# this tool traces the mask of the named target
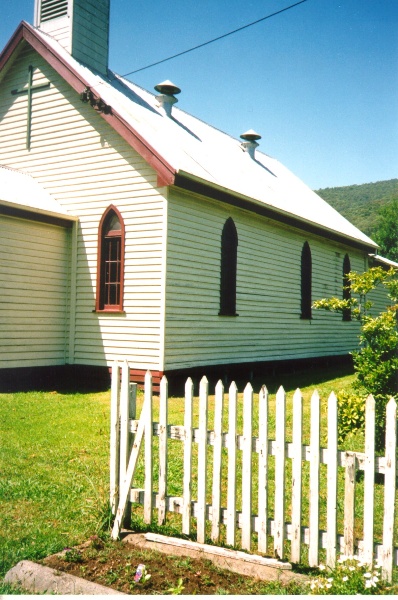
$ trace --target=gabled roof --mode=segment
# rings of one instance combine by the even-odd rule
[[[38,220],[42,220],[64,225],[71,225],[76,218],[67,214],[66,210],[34,179],[29,175],[23,172],[0,165],[0,212],[17,216],[26,216]]]
[[[0,57],[0,72],[9,65],[20,43],[25,40],[80,94],[87,88],[110,109],[99,114],[158,172],[159,185],[177,185],[193,191],[197,190],[305,229],[363,247],[375,249],[378,245],[353,225],[275,159],[257,150],[254,159],[243,150],[239,141],[174,106],[171,117],[165,116],[158,104],[156,96],[110,71],[107,77],[102,76],[79,63],[52,37],[23,22],[19,27]]]

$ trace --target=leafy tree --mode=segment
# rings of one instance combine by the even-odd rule
[[[380,209],[379,216],[378,226],[375,231],[373,237],[380,247],[380,254],[389,259],[394,261],[398,261],[398,198],[394,198],[391,202]]]
[[[377,433],[379,449],[383,445],[385,422],[385,407],[390,397],[398,398],[398,270],[391,268],[387,271],[381,267],[374,267],[361,274],[354,272],[348,274],[349,286],[353,295],[350,299],[340,299],[335,297],[314,302],[314,308],[343,313],[350,309],[352,317],[360,321],[361,327],[359,338],[359,350],[353,352],[354,367],[356,374],[355,388],[367,394],[372,394],[376,401]],[[365,298],[370,292],[380,285],[385,288],[387,297],[387,307],[377,315],[371,315],[373,303]]]

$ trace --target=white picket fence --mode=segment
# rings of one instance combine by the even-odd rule
[[[387,406],[386,448],[384,457],[375,457],[375,404],[372,395],[366,401],[365,453],[357,453],[338,450],[337,421],[337,399],[334,393],[329,395],[327,407],[327,448],[320,447],[320,419],[321,401],[317,392],[313,393],[310,403],[310,444],[303,445],[303,399],[300,390],[296,390],[293,399],[292,442],[286,441],[286,395],[282,387],[277,391],[275,410],[275,440],[268,439],[269,418],[268,393],[264,386],[256,396],[258,413],[258,437],[253,437],[253,415],[255,395],[251,385],[247,384],[243,396],[243,432],[239,435],[237,428],[238,390],[233,382],[229,388],[226,407],[224,388],[220,380],[215,389],[214,412],[214,428],[208,431],[208,382],[205,377],[200,382],[198,428],[193,428],[193,384],[191,378],[186,381],[184,425],[168,424],[168,385],[166,377],[161,380],[159,399],[159,423],[153,422],[153,398],[151,373],[146,373],[144,399],[140,419],[136,419],[136,384],[130,384],[129,365],[125,363],[113,365],[111,400],[110,499],[115,519],[112,534],[115,540],[128,519],[132,503],[143,503],[145,523],[152,522],[154,507],[158,512],[158,523],[164,524],[167,512],[181,513],[182,534],[191,534],[195,517],[197,542],[205,544],[206,522],[211,521],[210,537],[213,542],[219,542],[221,524],[225,524],[225,543],[236,548],[238,542],[243,550],[266,555],[272,545],[276,557],[298,563],[302,560],[303,545],[308,547],[308,562],[311,567],[319,565],[319,548],[326,548],[326,564],[334,567],[339,553],[350,555],[358,553],[362,560],[370,564],[376,558],[382,563],[384,577],[391,580],[393,566],[398,565],[398,548],[394,547],[394,530],[397,471],[397,406],[392,398]],[[168,439],[181,441],[183,460],[181,497],[168,496]],[[374,539],[375,473],[384,473],[384,505],[382,541],[376,544]],[[354,539],[356,513],[356,470],[364,470],[363,539]],[[143,439],[145,480],[144,489],[134,488],[133,483]],[[309,510],[305,522],[302,512],[304,467],[309,462]],[[153,473],[153,439],[159,437],[159,467],[155,485]],[[197,496],[192,498],[193,446],[197,444]],[[253,463],[256,456],[258,477],[257,486],[256,514],[252,514],[253,500]],[[326,495],[326,530],[320,530],[320,498]],[[227,469],[226,507],[221,506],[222,466]],[[337,532],[338,504],[344,502],[344,530]],[[270,510],[270,456],[274,457],[272,486],[274,498],[273,515]],[[286,487],[291,485],[291,500],[290,521],[286,522]],[[326,465],[326,492],[321,489],[321,463]],[[213,446],[212,473],[208,473],[208,446]],[[236,488],[239,460],[241,464],[241,489]],[[228,416],[228,431],[223,432],[222,425],[224,411]],[[339,467],[345,469],[344,485],[338,482]],[[286,540],[290,540],[290,556],[286,557]],[[236,509],[238,490],[241,494],[240,510]],[[286,474],[289,461],[291,476],[286,482]],[[211,496],[205,493],[211,482]],[[254,549],[253,536],[257,545]]]

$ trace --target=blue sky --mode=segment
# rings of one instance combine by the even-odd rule
[[[169,78],[182,89],[178,106],[235,137],[251,128],[262,135],[260,150],[278,159],[313,189],[371,182],[398,177],[398,0],[308,0],[301,5],[220,41],[173,60],[129,76],[134,82],[151,91],[157,83]],[[111,0],[110,67],[118,73],[125,74],[221,35],[290,5],[296,0],[166,0]],[[3,4],[0,28],[0,47],[4,46],[22,19],[33,23],[33,0],[11,0]]]

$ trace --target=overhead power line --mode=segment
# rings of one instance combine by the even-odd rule
[[[255,21],[240,27],[234,30],[205,42],[183,51],[135,70],[125,74],[121,77],[125,77],[150,68],[168,61],[191,52],[193,51],[211,44],[255,25],[289,10],[308,1],[306,0],[301,0],[293,4],[263,17]]]

